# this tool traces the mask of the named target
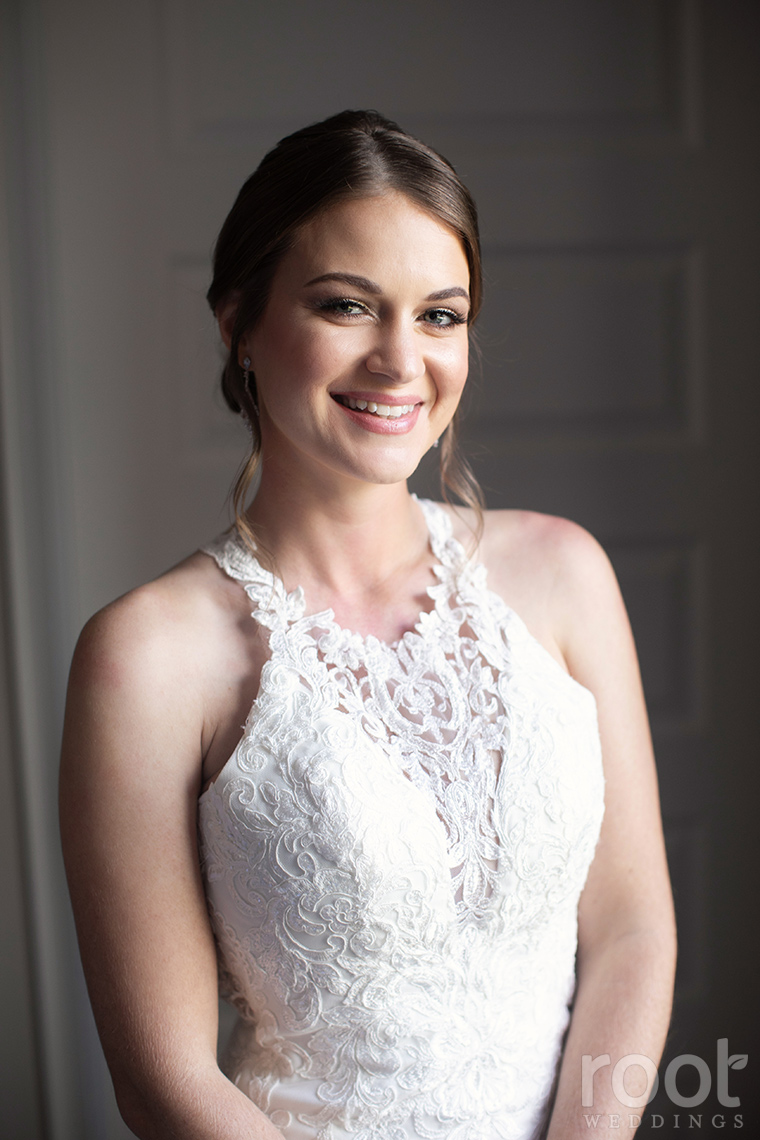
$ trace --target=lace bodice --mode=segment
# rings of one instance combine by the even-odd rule
[[[199,831],[205,884],[218,947],[223,990],[241,1013],[224,1069],[271,1118],[288,1140],[529,1140],[545,1119],[574,985],[578,901],[594,851],[603,812],[603,778],[594,698],[567,674],[487,584],[484,568],[467,560],[443,507],[420,501],[429,529],[438,582],[428,590],[434,607],[393,646],[340,628],[331,611],[308,615],[302,589],[290,592],[258,563],[234,532],[206,549],[224,570],[243,585],[253,604],[253,618],[269,631],[269,658],[239,746],[199,803]]]

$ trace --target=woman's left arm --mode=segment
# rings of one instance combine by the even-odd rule
[[[655,766],[636,653],[625,608],[609,561],[597,543],[583,529],[560,523],[553,553],[556,571],[551,608],[558,641],[572,676],[594,693],[597,701],[605,777],[605,814],[599,841],[579,906],[579,937],[576,993],[547,1140],[570,1140],[609,1128],[619,1140],[634,1133],[644,1109],[631,1104],[646,1088],[645,1068],[658,1065],[670,1020],[676,949],[675,921],[662,830]],[[640,1067],[635,1056],[649,1059]],[[623,1079],[624,1100],[618,1098]]]

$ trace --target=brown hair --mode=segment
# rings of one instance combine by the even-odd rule
[[[229,354],[222,373],[222,392],[232,411],[245,414],[251,427],[252,450],[238,477],[233,494],[236,525],[251,543],[254,537],[244,514],[246,497],[260,461],[261,439],[253,376],[247,385],[237,357],[240,339],[253,328],[265,309],[275,269],[302,224],[341,199],[372,196],[389,190],[398,190],[451,229],[461,241],[470,272],[471,322],[477,317],[482,301],[482,270],[476,206],[448,160],[377,112],[348,110],[286,136],[269,152],[243,186],[219,234],[213,258],[213,279],[206,298],[215,314],[231,299],[238,301]],[[482,528],[483,496],[474,474],[458,450],[456,439],[457,413],[441,439],[440,469],[443,500],[450,502],[450,491],[476,513],[478,537]]]

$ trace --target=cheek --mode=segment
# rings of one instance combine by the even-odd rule
[[[333,330],[326,326],[315,331],[310,325],[300,325],[296,322],[273,321],[261,329],[260,350],[254,362],[258,362],[259,370],[254,369],[265,385],[271,384],[277,392],[298,391],[302,393],[323,388],[341,374],[355,355],[354,339],[346,337],[345,330]]]
[[[469,363],[468,358],[468,345],[466,341],[464,344],[452,344],[446,346],[446,350],[439,359],[439,370],[441,394],[454,396],[460,394],[467,380]]]
[[[272,321],[266,327],[261,329],[257,344],[252,355],[254,372],[260,389],[269,393],[270,401],[308,387],[319,364],[313,344],[290,324]]]

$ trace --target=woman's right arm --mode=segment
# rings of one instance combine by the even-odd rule
[[[216,957],[199,867],[195,829],[205,718],[202,654],[190,607],[160,581],[127,596],[92,619],[81,636],[72,665],[64,733],[60,793],[62,840],[83,963],[93,1009],[123,1119],[138,1137],[151,1140],[282,1140],[282,1135],[256,1106],[220,1072],[216,1062],[218,1006]]]

